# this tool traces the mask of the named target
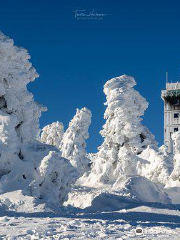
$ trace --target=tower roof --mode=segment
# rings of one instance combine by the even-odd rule
[[[178,82],[176,83],[166,83],[166,90],[162,90],[161,95],[161,96],[163,99],[166,98],[173,98],[180,97],[180,83]]]
[[[180,83],[178,82],[174,83],[166,83],[166,90],[175,90],[180,89]]]

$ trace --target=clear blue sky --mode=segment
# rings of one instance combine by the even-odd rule
[[[150,105],[144,116],[144,124],[155,134],[157,141],[161,144],[163,141],[163,103],[160,97],[160,92],[165,86],[165,71],[169,71],[170,80],[177,81],[179,77],[180,55],[180,1],[133,1],[123,1],[119,0],[109,1],[88,0],[84,1],[74,0],[70,1],[52,0],[0,0],[0,30],[15,40],[15,44],[27,48],[32,58],[32,62],[40,75],[36,82],[32,83],[29,88],[35,94],[35,100],[43,104],[48,107],[48,111],[42,115],[41,122],[41,127],[54,121],[62,121],[67,128],[68,123],[75,113],[76,109],[86,106],[92,111],[93,116],[90,131],[90,138],[88,141],[88,151],[96,151],[97,146],[101,143],[102,139],[99,132],[104,122],[103,118],[105,97],[103,93],[103,86],[106,81],[122,74],[128,74],[134,76],[137,82],[137,89],[148,101]],[[97,12],[109,14],[102,20],[77,20],[72,12],[78,9],[86,9],[89,13],[93,8]]]

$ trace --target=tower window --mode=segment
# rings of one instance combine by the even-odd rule
[[[179,113],[174,113],[174,118],[179,118]]]
[[[174,128],[174,132],[177,132],[178,130],[178,128]]]

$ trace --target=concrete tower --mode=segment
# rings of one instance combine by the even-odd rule
[[[173,144],[171,136],[173,132],[180,131],[180,83],[168,83],[167,81],[166,86],[166,90],[162,90],[161,95],[162,100],[163,98],[164,104],[164,143],[168,148],[168,152],[170,153],[172,152],[173,154]]]

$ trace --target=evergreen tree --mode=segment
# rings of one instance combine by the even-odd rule
[[[101,132],[100,132],[104,139],[103,144],[99,147],[99,151],[97,154],[97,158],[93,165],[92,175],[96,175],[99,181],[105,183],[114,183],[119,176],[126,175],[130,175],[137,174],[136,167],[138,159],[137,155],[141,153],[149,144],[154,144],[154,140],[153,136],[141,123],[141,117],[146,109],[148,104],[144,98],[135,90],[133,88],[136,84],[135,79],[129,76],[123,75],[122,76],[114,78],[108,81],[104,86],[104,91],[107,100],[105,104],[107,107],[105,112],[104,117],[106,121]]]
[[[61,157],[60,151],[56,148],[49,146],[38,141],[40,132],[39,125],[39,120],[41,113],[45,108],[35,102],[32,94],[27,89],[27,84],[35,80],[39,76],[29,61],[30,57],[27,51],[23,48],[14,46],[13,40],[0,33],[0,191],[1,193],[18,190],[22,190],[23,194],[32,195],[36,197],[40,197],[48,201],[52,201],[51,193],[56,192],[56,197],[53,201],[62,204],[63,199],[66,199],[67,193],[70,189],[72,182],[76,180],[74,175],[75,171],[73,167],[68,160]],[[64,175],[65,171],[68,175]],[[56,183],[52,180],[55,179]]]
[[[46,126],[42,129],[41,137],[41,141],[44,143],[55,146],[58,148],[60,147],[60,145],[64,132],[64,127],[62,123],[57,121],[58,122],[53,122],[53,123]]]
[[[169,186],[172,187],[180,187],[180,132],[176,132],[172,134],[172,138],[174,145],[173,143],[174,149],[174,155],[173,160],[174,168],[169,178],[169,180],[167,184],[168,188]]]
[[[83,174],[88,168],[88,164],[89,160],[86,157],[86,140],[89,136],[88,131],[91,121],[91,111],[86,108],[82,108],[81,110],[77,109],[76,114],[72,120],[71,121],[68,128],[64,134],[63,137],[60,148],[62,152],[62,156],[65,158],[69,159],[71,163],[77,170],[80,174]]]

